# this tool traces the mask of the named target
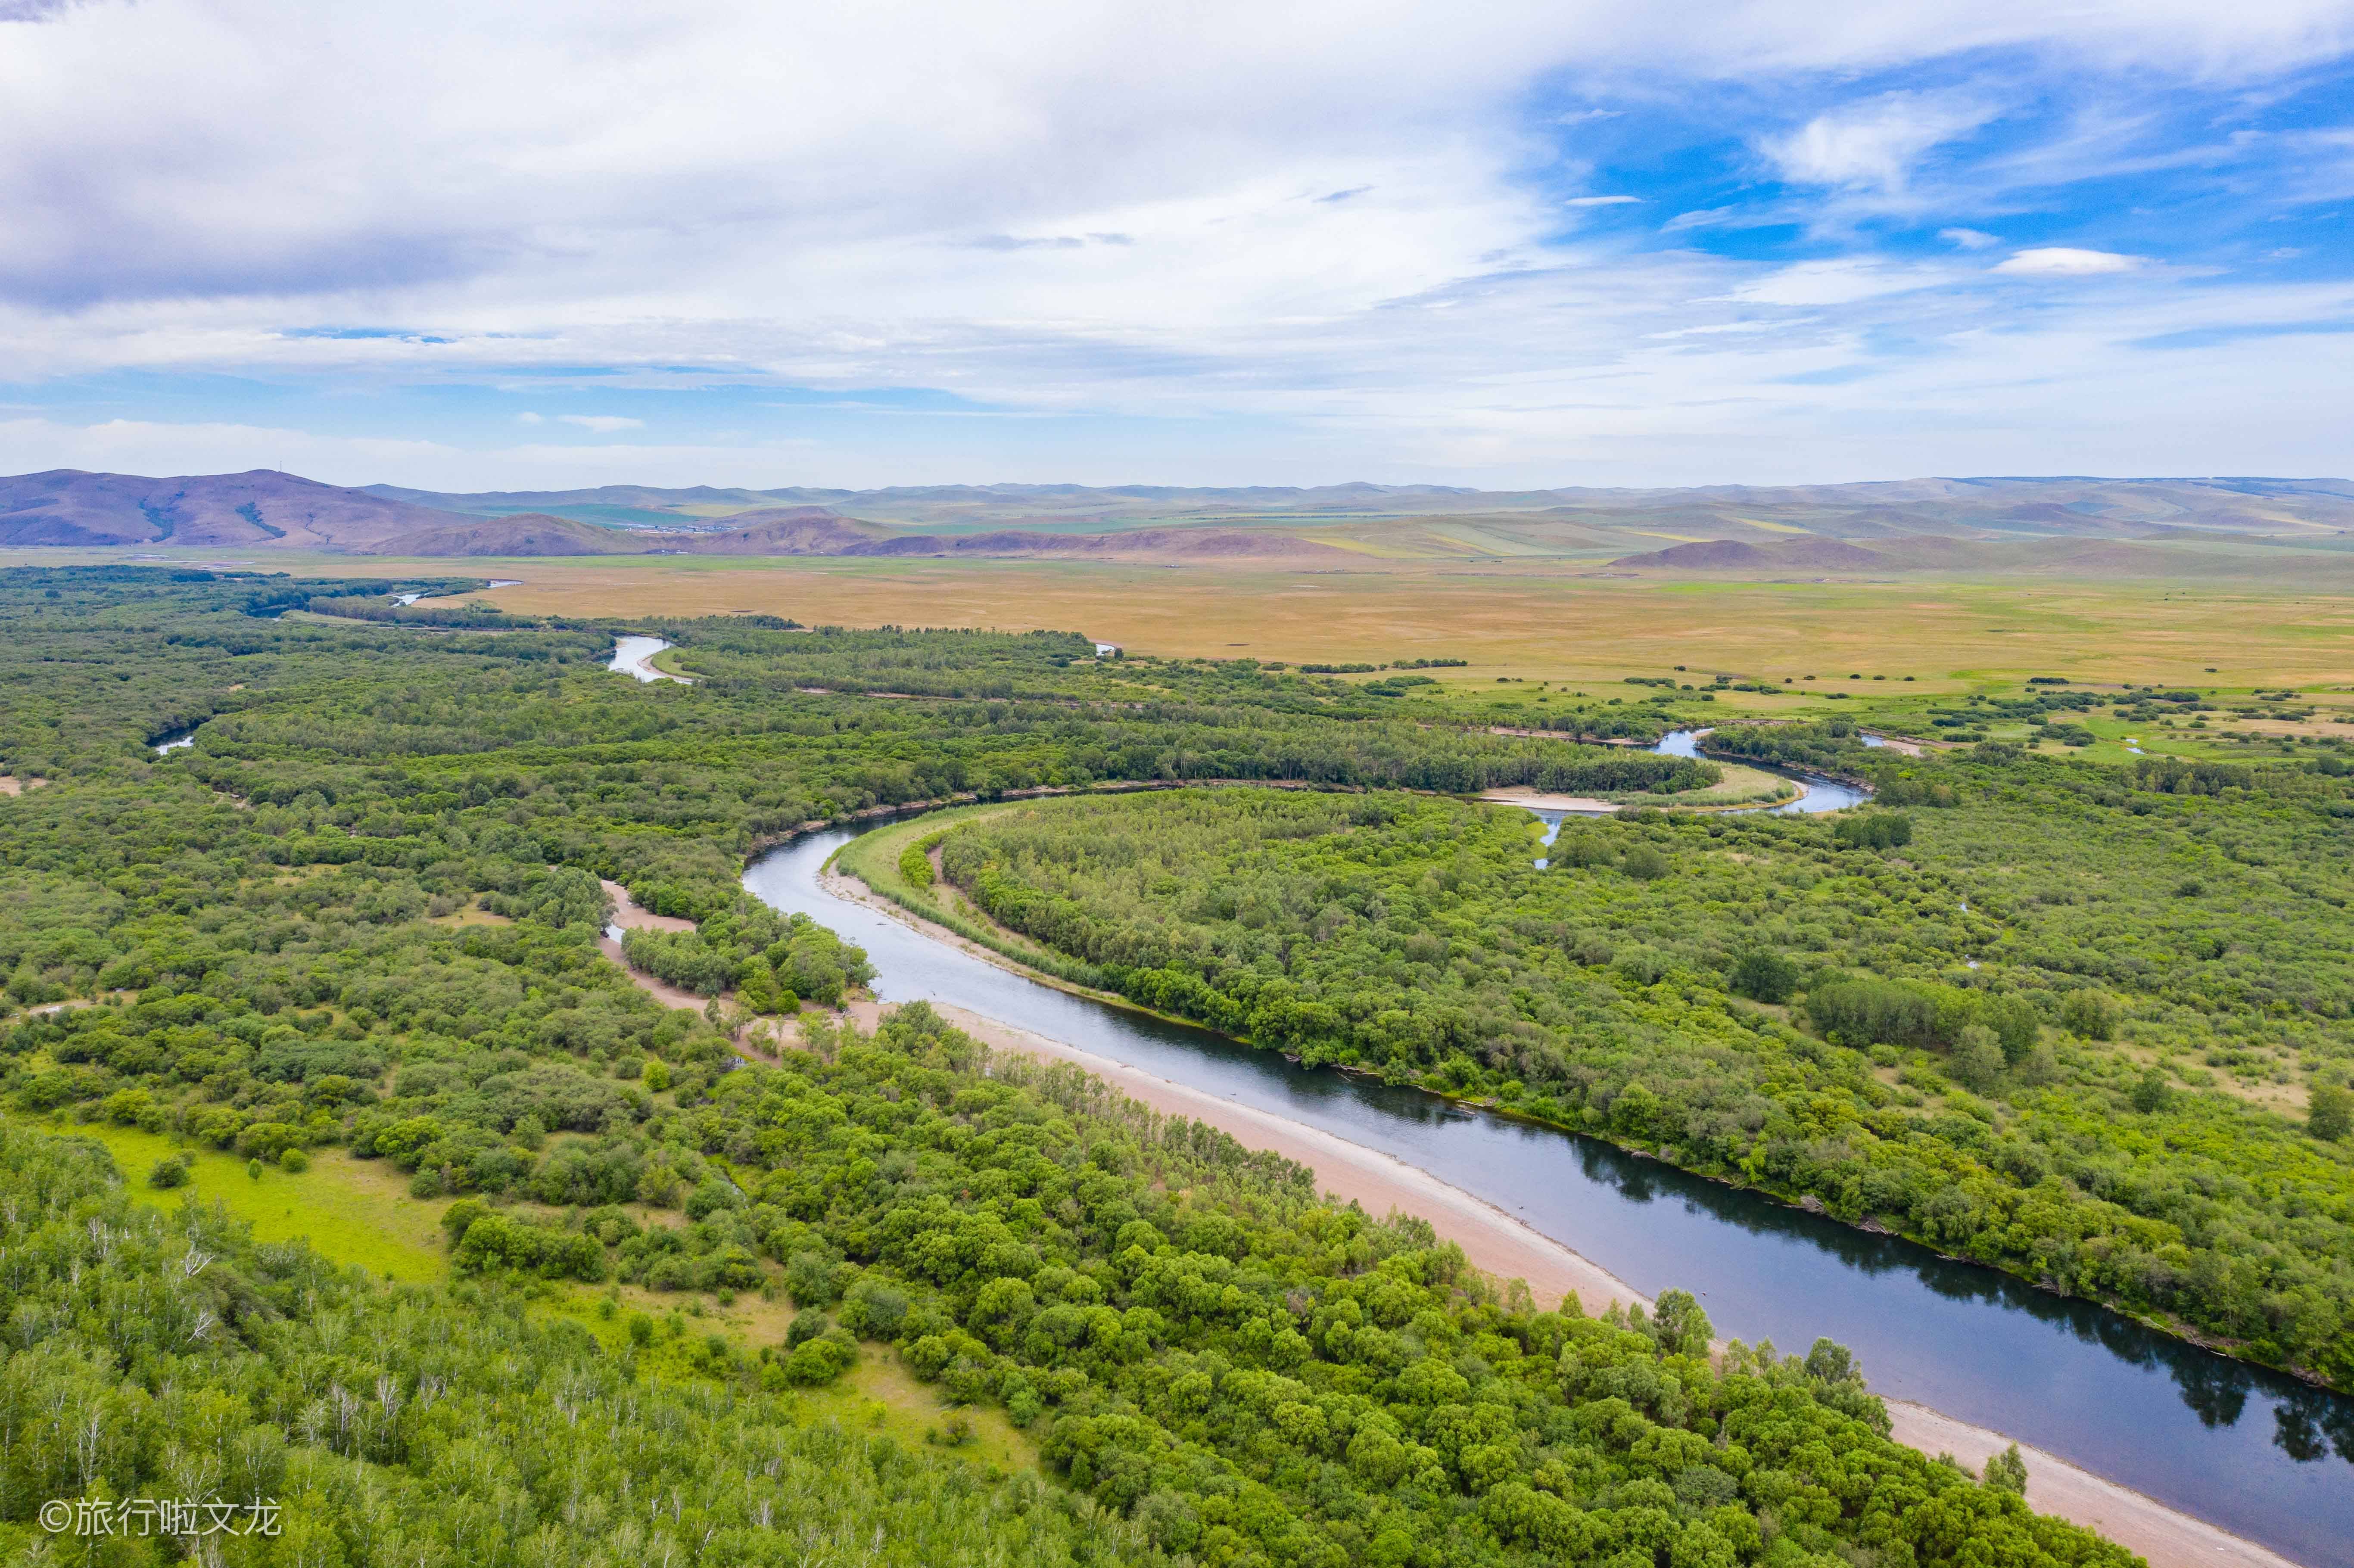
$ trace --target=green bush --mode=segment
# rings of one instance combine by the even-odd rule
[[[1833,829],[1834,839],[1842,845],[1856,848],[1884,849],[1903,846],[1911,843],[1914,830],[1912,820],[1900,812],[1876,810],[1840,816]]]
[[[2354,1093],[2342,1085],[2317,1080],[2309,1087],[2306,1128],[2313,1137],[2327,1141],[2343,1140],[2354,1128]]]
[[[605,1249],[592,1235],[557,1231],[486,1212],[472,1219],[458,1236],[454,1259],[460,1272],[472,1273],[504,1270],[599,1283],[610,1275]]]
[[[855,1341],[839,1329],[832,1329],[816,1337],[805,1340],[792,1350],[781,1364],[786,1382],[801,1386],[813,1386],[832,1382],[857,1362],[858,1353]]]
[[[2106,1041],[2113,1037],[2117,1020],[2115,1006],[2107,996],[2098,991],[2087,989],[2070,991],[2062,998],[2060,1010],[2061,1022],[2069,1030],[2089,1040]]]
[[[1753,948],[1738,956],[1728,973],[1727,985],[1734,993],[1769,1003],[1787,1002],[1796,991],[1801,978],[1797,965],[1784,955],[1775,951]]]

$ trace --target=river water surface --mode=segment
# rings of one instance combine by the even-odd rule
[[[1723,809],[1715,814],[1747,814],[1753,812],[1790,815],[1827,813],[1858,805],[1870,798],[1870,792],[1843,782],[1817,775],[1752,762],[1744,765],[1787,778],[1801,788],[1798,797],[1779,804]],[[1546,825],[1541,842],[1549,846],[1555,841],[1565,821],[1572,817],[1596,818],[1611,813],[1604,810],[1577,811],[1530,806],[1524,808]],[[1659,754],[1699,758],[1701,731],[1677,730],[1670,732],[1649,749]],[[1866,736],[1866,745],[1879,744],[1875,738]],[[1541,869],[1548,863],[1540,859],[1536,863]]]
[[[1288,1062],[1278,1054],[1069,994],[1008,971],[821,887],[822,864],[862,829],[815,832],[753,863],[743,885],[774,908],[808,913],[869,951],[883,1000],[949,1002],[1394,1155],[1491,1202],[1608,1269],[1648,1296],[1679,1286],[1698,1294],[1719,1334],[1801,1352],[1819,1335],[1854,1349],[1875,1390],[2010,1436],[2317,1568],[2354,1568],[2354,1403],[2196,1349],[2094,1306],[2052,1297],[2011,1277],[1689,1175],[1591,1139],[1465,1109],[1423,1093]]]
[[[653,668],[650,662],[653,655],[672,645],[665,640],[643,635],[624,635],[617,638],[615,652],[607,667],[612,671],[630,674],[642,683],[674,679]]]

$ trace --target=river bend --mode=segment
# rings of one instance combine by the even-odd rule
[[[1320,1068],[1043,985],[823,889],[818,874],[828,857],[864,828],[817,832],[754,862],[743,885],[772,907],[811,914],[869,952],[882,1000],[949,1002],[1394,1155],[1493,1203],[1650,1295],[1679,1286],[1698,1294],[1720,1334],[1801,1352],[1819,1334],[1854,1349],[1875,1390],[2010,1436],[2315,1568],[2354,1567],[2354,1402],[2192,1347],[2093,1304],[2056,1298],[1996,1270],[1949,1260],[1899,1238],[1872,1234],[1678,1171],[1599,1140],[1464,1108],[1428,1095]]]

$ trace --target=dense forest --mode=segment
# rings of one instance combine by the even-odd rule
[[[1819,1342],[1804,1360],[1736,1345],[1712,1358],[1709,1324],[1688,1295],[1663,1296],[1655,1315],[1591,1317],[1496,1289],[1424,1228],[1321,1205],[1300,1169],[1115,1099],[1074,1070],[1000,1064],[917,1004],[868,1037],[824,1029],[778,1066],[748,1065],[655,1107],[616,1093],[597,1132],[563,1142],[583,1171],[637,1156],[642,1190],[663,1170],[693,1223],[642,1230],[588,1185],[547,1221],[458,1202],[448,1216],[469,1281],[449,1288],[375,1284],[297,1247],[259,1247],[203,1208],[132,1209],[102,1152],[68,1141],[0,1130],[0,1257],[13,1307],[0,1362],[0,1529],[26,1542],[45,1499],[267,1496],[281,1507],[277,1539],[226,1538],[239,1562],[806,1563],[816,1550],[917,1561],[1507,1564],[1569,1560],[1653,1564],[2000,1562],[2126,1564],[2127,1553],[2023,1506],[2017,1469],[1991,1465],[1986,1482],[1886,1440],[1886,1416],[1838,1347]],[[953,1400],[996,1404],[1034,1433],[1053,1484],[976,1476],[948,1460],[797,1419],[793,1388],[826,1381],[885,1341]],[[780,1356],[668,1340],[640,1313],[593,1327],[536,1312],[514,1280],[639,1268],[652,1239],[665,1288],[783,1278],[801,1314]]]
[[[1300,1170],[1109,1097],[1089,1079],[999,1063],[917,1008],[868,1037],[806,1012],[801,1051],[747,1063],[725,1031],[744,1012],[839,1001],[871,973],[858,950],[740,894],[741,856],[806,821],[914,800],[1136,779],[1256,777],[1356,785],[1589,778],[1644,788],[1707,777],[1685,760],[1468,732],[1288,673],[1097,659],[1081,639],[660,627],[695,652],[702,684],[643,686],[604,672],[610,630],[277,617],[320,601],[374,601],[374,586],[111,568],[0,578],[0,758],[13,789],[0,803],[0,1096],[14,1124],[130,1127],[292,1171],[338,1144],[441,1206],[457,1284],[376,1282],[295,1245],[259,1245],[218,1211],[133,1204],[103,1153],[66,1138],[0,1128],[0,1534],[29,1550],[54,1499],[274,1499],[280,1534],[118,1537],[99,1554],[119,1563],[802,1563],[832,1551],[885,1561],[1495,1563],[1953,1562],[1991,1542],[2018,1562],[2124,1563],[2125,1553],[2023,1508],[2015,1468],[1978,1478],[1886,1441],[1886,1419],[1836,1346],[1797,1359],[1738,1346],[1714,1359],[1696,1305],[1671,1294],[1655,1319],[1598,1318],[1501,1288],[1427,1230],[1320,1204]],[[1028,1431],[1046,1475],[1013,1478],[808,1417],[795,1399],[877,1356],[896,1356],[951,1403],[990,1404]],[[565,1305],[624,1285],[658,1293],[774,1294],[798,1311],[782,1343],[749,1349],[639,1311]],[[598,951],[605,876],[698,928],[631,936],[642,967],[715,999],[704,1012],[664,1009]],[[1021,698],[887,697],[868,683],[913,643],[1035,683]],[[167,1158],[143,1178],[167,1192],[186,1164]]]

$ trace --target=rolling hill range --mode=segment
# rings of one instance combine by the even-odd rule
[[[2274,574],[2298,560],[2354,563],[2354,482],[2340,480],[2018,478],[1948,479],[1791,487],[1482,492],[1447,487],[1352,484],[1301,489],[989,485],[849,490],[610,487],[568,491],[445,493],[385,486],[342,488],[272,471],[165,478],[55,471],[0,479],[0,547],[286,550],[410,557],[567,556],[652,555],[1225,563],[1303,570],[1384,563],[1558,563],[1551,568],[1757,577],[2016,570],[2160,576],[2228,556],[2234,570]]]
[[[2029,477],[1917,480],[1805,486],[1484,492],[1456,487],[1347,484],[1309,488],[1023,485],[900,487],[869,490],[790,488],[765,491],[611,486],[573,491],[454,493],[370,486],[366,493],[439,509],[489,516],[528,510],[604,523],[625,514],[663,526],[712,526],[737,514],[784,506],[816,506],[894,527],[937,533],[1017,530],[1097,533],[1150,525],[1223,524],[1338,529],[1411,519],[1498,524],[1559,539],[1633,529],[1691,538],[1803,533],[1854,540],[1905,534],[2135,536],[2171,527],[2253,534],[2354,529],[2354,482],[2337,479]]]
[[[345,550],[356,553],[398,553],[384,547],[440,531],[472,526],[477,519],[267,470],[226,475],[156,478],[63,470],[0,479],[0,546],[128,546]]]

